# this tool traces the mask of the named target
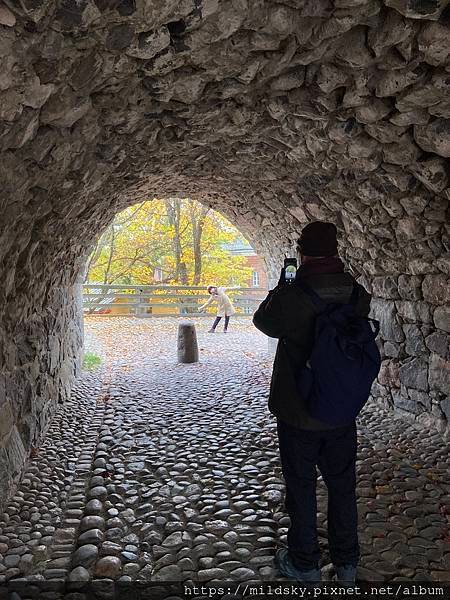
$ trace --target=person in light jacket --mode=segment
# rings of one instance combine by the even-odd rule
[[[211,328],[207,333],[214,333],[217,326],[222,318],[223,317],[225,318],[224,327],[224,333],[227,333],[230,317],[236,312],[229,297],[225,294],[227,289],[238,289],[239,286],[229,287],[231,288],[219,287],[213,285],[208,285],[207,290],[211,296],[206,303],[199,308],[199,312],[203,312],[213,301],[217,301],[217,316]]]

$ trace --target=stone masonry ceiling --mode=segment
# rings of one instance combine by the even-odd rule
[[[31,217],[46,220],[46,228],[33,229],[28,217],[20,248],[15,249],[13,235],[6,242],[14,255],[31,249],[31,236],[46,236],[55,253],[67,257],[67,245],[87,245],[119,208],[150,194],[191,193],[222,210],[247,232],[266,227],[266,241],[291,244],[299,221],[332,217],[347,232],[348,258],[370,272],[403,272],[404,264],[397,251],[399,244],[419,272],[421,256],[427,261],[443,253],[440,229],[449,194],[446,160],[450,155],[450,39],[448,2],[441,0],[307,0],[303,1],[219,0],[63,0],[59,3],[37,0],[3,0],[1,7],[0,141],[3,158],[0,175],[8,217],[15,221],[25,205]]]

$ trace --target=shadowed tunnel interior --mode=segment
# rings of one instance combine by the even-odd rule
[[[6,1],[0,5],[0,183],[0,502],[4,500],[29,451],[44,434],[57,403],[67,399],[79,364],[82,340],[76,281],[90,246],[118,211],[147,197],[190,196],[225,214],[265,258],[270,276],[275,277],[284,253],[292,251],[302,225],[314,219],[334,221],[339,228],[341,255],[351,270],[373,295],[373,317],[380,319],[383,367],[372,393],[407,418],[445,430],[450,416],[448,347],[449,313],[447,209],[449,196],[450,118],[449,11],[444,0],[303,0],[282,2],[258,0],[108,0]]]

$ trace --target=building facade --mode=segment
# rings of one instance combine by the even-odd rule
[[[246,259],[246,265],[253,270],[246,284],[247,287],[263,288],[267,290],[268,284],[266,271],[264,262],[262,258],[258,256],[252,247],[246,240],[240,239],[233,243],[226,246],[226,249],[230,251],[232,254],[244,256]]]

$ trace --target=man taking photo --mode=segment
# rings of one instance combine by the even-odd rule
[[[315,418],[310,413],[308,401],[299,390],[298,373],[308,365],[316,339],[316,320],[319,313],[318,305],[353,303],[355,316],[368,317],[371,296],[345,269],[338,255],[337,230],[334,224],[318,221],[310,223],[302,230],[297,249],[300,266],[292,283],[286,283],[283,268],[279,283],[268,295],[254,314],[253,324],[267,336],[279,339],[273,369],[269,399],[269,411],[276,416],[281,463],[286,485],[286,506],[291,522],[287,537],[287,548],[279,549],[276,555],[276,563],[282,575],[303,582],[318,582],[321,578],[319,565],[320,553],[317,536],[316,466],[318,466],[328,490],[328,531],[330,555],[339,581],[354,582],[360,554],[357,529],[358,521],[356,497],[356,468],[357,436],[355,419],[351,418],[338,425]]]

